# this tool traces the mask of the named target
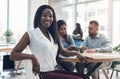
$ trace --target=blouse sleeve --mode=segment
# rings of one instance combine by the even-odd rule
[[[70,40],[70,45],[75,45],[75,43],[72,36],[70,35],[68,35],[68,39]]]

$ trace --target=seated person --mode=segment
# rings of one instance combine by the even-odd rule
[[[101,34],[98,32],[99,28],[99,23],[97,21],[94,20],[90,21],[88,28],[89,36],[88,35],[84,41],[81,46],[85,51],[85,52],[90,53],[97,53],[97,52],[101,53],[112,52],[112,45],[110,41],[111,40],[109,40],[102,34]],[[97,75],[99,75],[97,70],[91,75],[93,79],[99,79],[99,76]],[[96,63],[89,63],[88,62],[87,67],[88,70],[92,68],[91,67]],[[100,67],[100,68],[105,67],[106,67],[111,64],[109,63],[102,63]],[[80,67],[81,69],[81,64]]]
[[[83,37],[83,33],[81,27],[82,26],[78,23],[76,23],[75,26],[75,30],[73,32],[73,38],[75,42],[76,47],[77,46],[80,46],[83,40],[82,37]]]
[[[66,49],[70,47],[70,45],[74,45],[75,46],[74,40],[73,40],[72,36],[67,34],[66,27],[66,22],[63,20],[59,20],[57,21],[58,31],[59,37],[62,44],[65,49],[66,47]],[[74,68],[75,68],[75,64],[70,62],[65,62],[61,61],[63,62],[58,62],[65,70],[73,72]],[[61,55],[58,57],[63,57],[63,55],[59,54]],[[65,57],[66,56],[64,56],[64,57]]]

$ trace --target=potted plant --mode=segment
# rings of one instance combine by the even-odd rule
[[[113,51],[120,53],[120,44],[116,46],[113,48]],[[119,61],[114,61],[116,62],[112,62],[111,68],[115,69],[113,68],[115,68]]]
[[[9,43],[10,43],[11,39],[11,37],[13,34],[14,33],[10,30],[6,30],[4,33],[4,36],[6,36],[6,42]]]

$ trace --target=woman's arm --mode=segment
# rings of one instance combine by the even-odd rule
[[[67,50],[71,51],[75,50],[73,51],[79,51],[80,53],[80,47],[73,45],[71,45],[67,47]],[[81,51],[81,53],[82,53],[82,52]]]
[[[31,59],[31,55],[29,54],[25,54],[21,52],[26,48],[26,47],[29,43],[30,42],[29,37],[27,33],[25,33],[21,39],[12,51],[10,57],[10,59],[14,60],[18,60]]]
[[[40,69],[40,65],[37,59],[34,54],[28,54],[22,53],[22,52],[30,42],[29,36],[27,32],[26,32],[18,43],[12,51],[10,57],[11,60],[21,60],[30,59],[32,62],[32,66],[33,66],[32,70],[35,75],[39,73]]]
[[[73,37],[70,35],[68,35],[68,39],[70,40],[70,45],[75,45],[75,43]]]
[[[61,46],[62,50],[61,54],[65,55],[66,56],[78,56],[76,57],[80,59],[80,61],[86,61],[87,62],[86,56],[85,58],[79,51],[73,51],[66,49],[62,47]]]

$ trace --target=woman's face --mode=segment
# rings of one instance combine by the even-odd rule
[[[66,34],[66,25],[65,24],[61,25],[61,27],[59,29],[59,33],[62,37],[63,36]]]
[[[53,14],[51,10],[49,9],[45,9],[42,14],[41,17],[41,26],[46,29],[49,28],[53,21]]]

